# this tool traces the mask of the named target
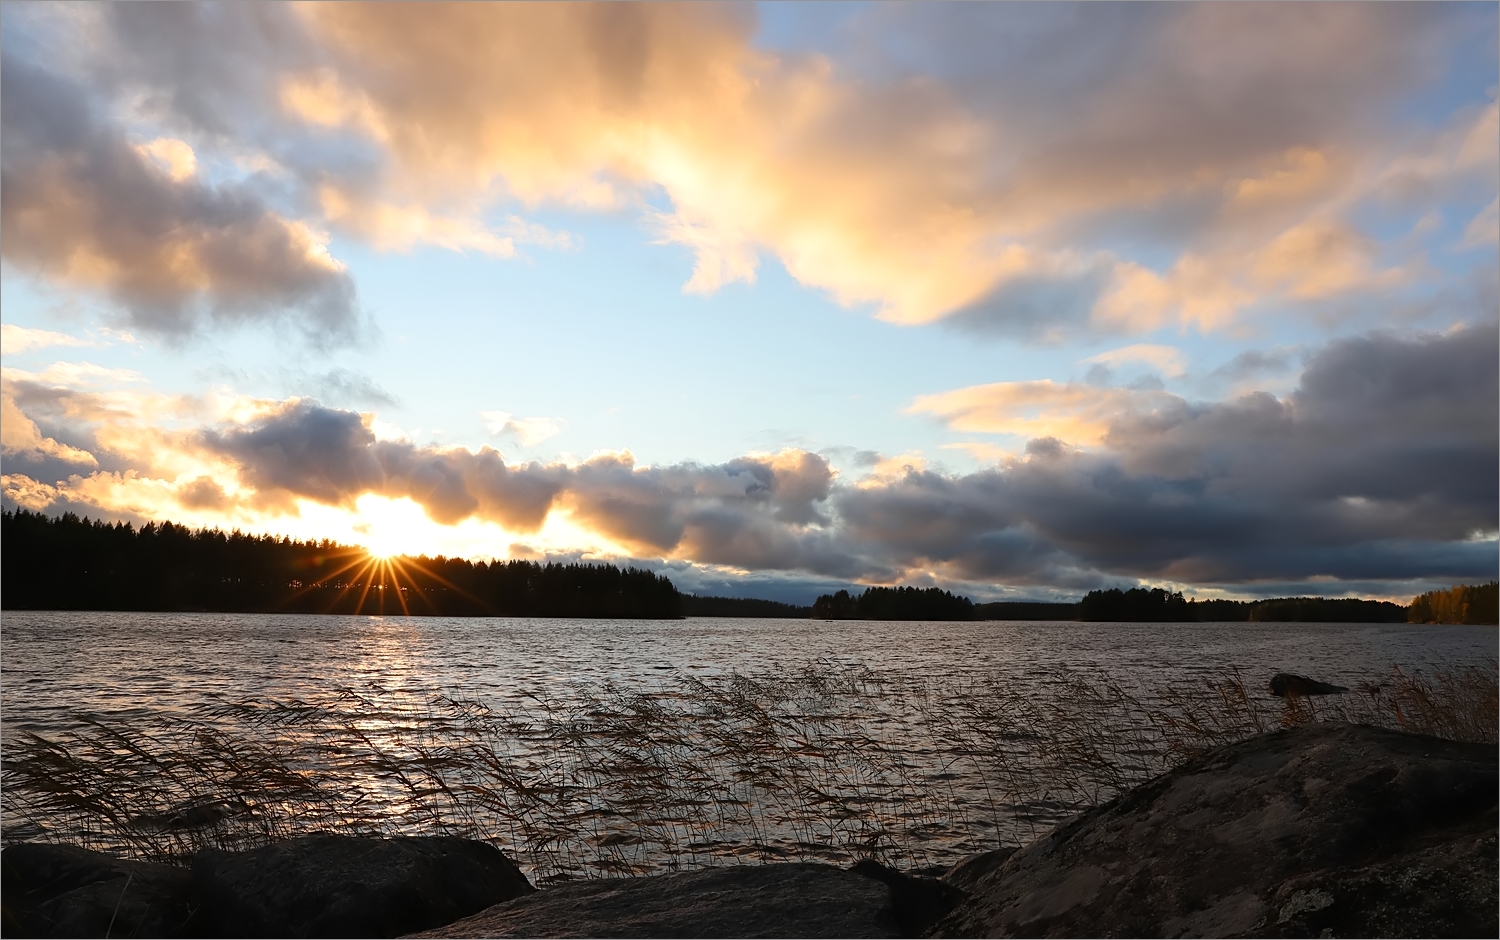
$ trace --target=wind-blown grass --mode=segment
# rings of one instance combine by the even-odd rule
[[[1198,685],[1145,694],[1079,671],[1023,688],[1000,678],[942,683],[823,663],[787,676],[675,677],[651,688],[570,686],[518,710],[499,710],[479,702],[370,687],[338,690],[319,700],[209,702],[190,715],[131,727],[83,717],[61,735],[15,734],[7,743],[3,768],[5,838],[65,840],[154,859],[179,860],[202,846],[242,848],[309,831],[462,835],[489,841],[514,854],[540,883],[731,862],[812,859],[843,863],[870,856],[907,868],[946,864],[979,850],[1027,841],[1067,818],[1212,747],[1267,730],[1315,720],[1348,720],[1468,741],[1496,742],[1496,667],[1392,671],[1387,680],[1327,699],[1273,699],[1232,673]]]

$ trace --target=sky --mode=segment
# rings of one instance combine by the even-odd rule
[[[667,573],[682,590],[803,602],[839,586],[934,584],[980,600],[1071,599],[1100,587],[1164,586],[1196,597],[1361,596],[1396,598],[1496,576],[1500,503],[1498,10],[1494,3],[539,4],[7,3],[0,9],[0,353],[0,495],[6,508],[333,539],[376,552],[634,564]]]

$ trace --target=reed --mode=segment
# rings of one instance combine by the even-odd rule
[[[1057,823],[1214,746],[1305,721],[1345,720],[1462,740],[1496,743],[1496,667],[1393,670],[1386,679],[1325,700],[1269,698],[1232,672],[1187,688],[1133,690],[1096,673],[1075,671],[1024,686],[997,676],[939,682],[824,662],[790,675],[675,676],[651,687],[568,686],[514,708],[373,686],[336,690],[317,700],[209,701],[187,716],[157,719],[144,727],[82,716],[61,734],[16,733],[7,738],[1,772],[5,839],[63,840],[157,860],[181,860],[203,846],[239,849],[306,832],[451,834],[486,840],[512,853],[539,883],[739,862],[809,859],[843,864],[867,856],[909,869],[941,865],[997,845],[1027,842]]]

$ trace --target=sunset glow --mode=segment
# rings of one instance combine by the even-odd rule
[[[417,603],[402,557],[607,561],[667,573],[683,590],[796,600],[854,584],[938,584],[977,598],[1067,599],[1103,585],[1165,585],[1207,598],[1309,594],[1399,597],[1492,577],[1496,566],[1500,124],[1496,7],[1482,4],[191,4],[6,4],[3,10],[3,371],[0,375],[0,498],[6,508],[329,540],[360,550],[359,588]]]

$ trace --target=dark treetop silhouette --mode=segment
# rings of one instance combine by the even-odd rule
[[[1240,621],[1263,622],[1406,622],[1407,608],[1388,602],[1361,599],[1281,598],[1257,601],[1207,600],[1186,600],[1180,592],[1170,592],[1161,588],[1134,588],[1129,590],[1109,589],[1089,592],[1077,605],[1077,619],[1087,621],[1160,622],[1217,622]]]
[[[269,612],[670,619],[683,616],[884,620],[1064,620],[1162,622],[1423,622],[1496,623],[1497,583],[1423,594],[1409,608],[1386,602],[1360,599],[1282,598],[1258,601],[1190,600],[1161,588],[1092,590],[1076,604],[1022,601],[978,604],[938,588],[870,587],[857,595],[845,590],[820,596],[810,608],[759,599],[682,596],[669,579],[646,570],[603,564],[541,564],[525,561],[479,562],[441,557],[375,558],[362,549],[342,545],[152,523],[140,527],[82,519],[71,513],[55,518],[22,509],[0,513],[0,601],[5,609],[38,609]]]
[[[974,606],[969,598],[957,596],[938,588],[921,589],[914,587],[869,587],[857,597],[842,589],[834,594],[820,596],[813,605],[813,616],[822,619],[893,620],[974,620]]]
[[[670,580],[649,571],[610,565],[549,564],[521,561],[487,563],[445,558],[374,558],[364,551],[327,541],[309,542],[152,523],[136,528],[128,524],[91,521],[70,513],[57,518],[19,510],[0,514],[0,598],[5,609],[35,609],[272,612],[670,619],[681,617],[681,597]]]

